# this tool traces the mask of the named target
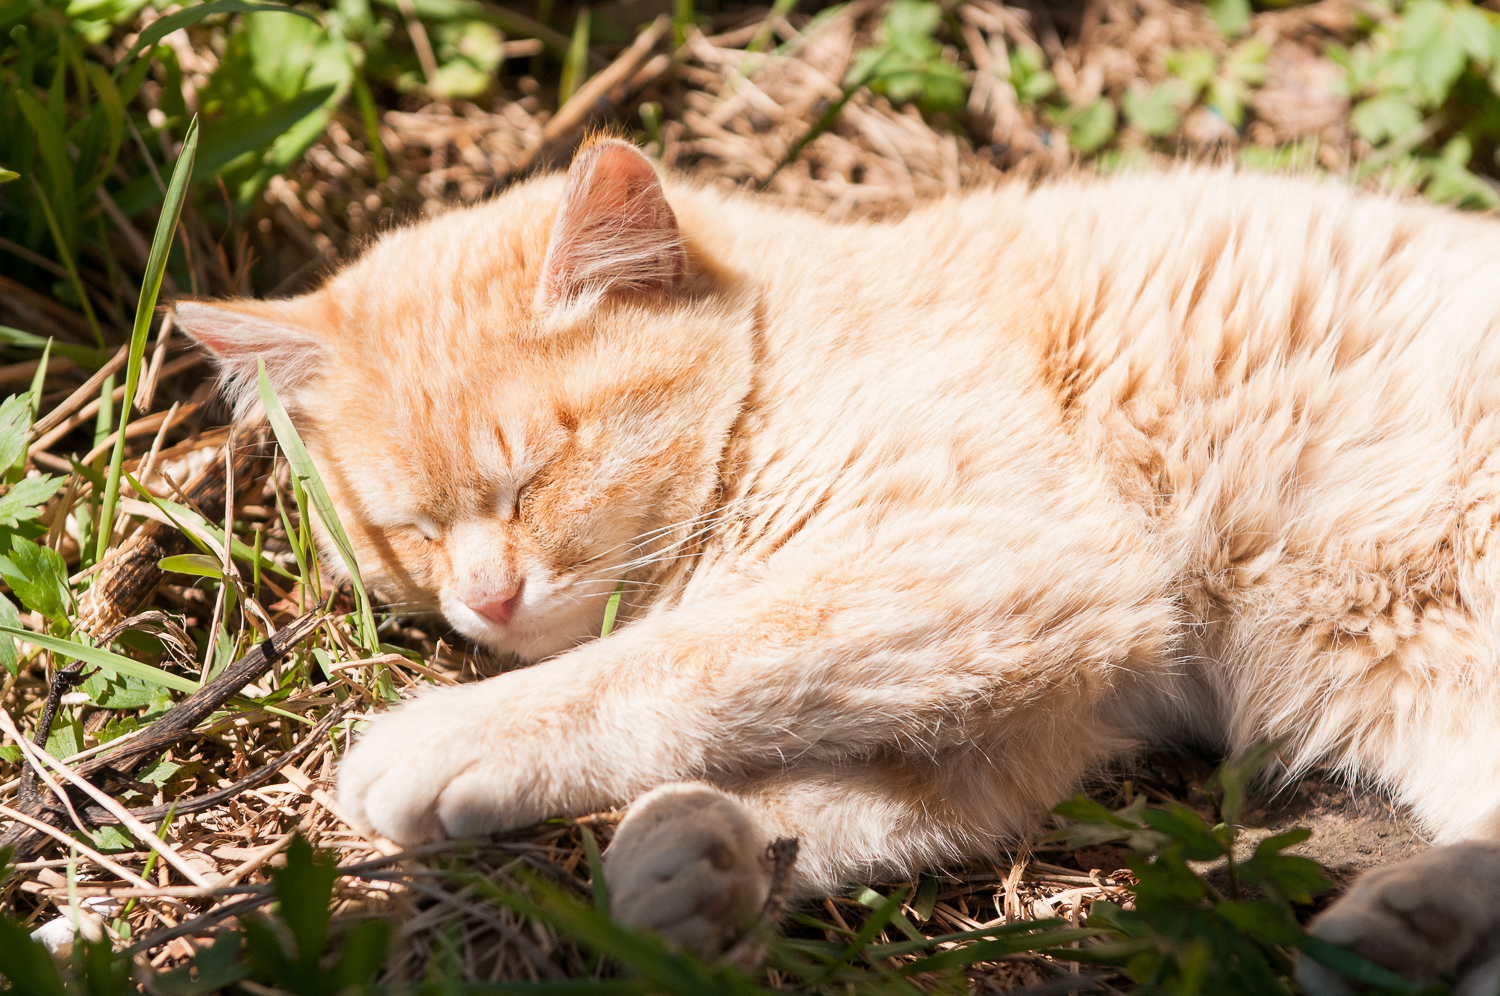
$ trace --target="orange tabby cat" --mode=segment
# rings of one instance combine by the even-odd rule
[[[340,799],[352,817],[403,843],[525,825],[545,816],[631,804],[606,860],[616,915],[704,951],[726,943],[766,895],[766,842],[799,837],[798,886],[810,891],[992,853],[1111,757],[1154,738],[1215,737],[1231,748],[1279,736],[1292,769],[1323,761],[1388,789],[1443,842],[1477,839],[1368,876],[1317,929],[1421,981],[1456,972],[1477,985],[1500,978],[1500,543],[1491,548],[1500,508],[1500,229],[1496,223],[1308,181],[1198,170],[977,192],[935,203],[896,223],[845,225],[668,181],[630,145],[603,140],[582,151],[570,171],[390,235],[315,292],[293,300],[179,304],[177,321],[219,356],[225,389],[242,416],[253,412],[255,361],[263,359],[321,469],[369,584],[393,599],[438,611],[473,641],[541,663],[475,685],[430,692],[375,722],[343,763]],[[622,629],[598,641],[607,596],[623,581]],[[1305,983],[1320,994],[1347,991],[1325,968],[1304,967]]]

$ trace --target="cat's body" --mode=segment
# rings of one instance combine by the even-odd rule
[[[586,151],[567,181],[546,179],[386,239],[317,294],[294,302],[180,307],[181,322],[223,355],[232,381],[265,355],[331,487],[369,582],[400,599],[429,603],[475,640],[545,662],[479,685],[425,696],[377,724],[346,761],[341,793],[350,813],[402,841],[506,826],[637,801],[609,857],[621,915],[711,948],[764,894],[759,852],[773,835],[799,836],[801,884],[812,889],[991,852],[1110,758],[1150,740],[1193,735],[1236,747],[1277,735],[1290,766],[1328,760],[1393,792],[1442,840],[1500,836],[1500,551],[1490,541],[1500,513],[1500,225],[1322,184],[1197,170],[965,194],[888,224],[844,226],[684,186],[660,187],[636,152],[607,141]],[[626,626],[594,642],[608,593],[623,579]]]

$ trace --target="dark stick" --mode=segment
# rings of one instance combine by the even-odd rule
[[[80,764],[74,771],[85,777],[106,773],[129,776],[145,761],[175,743],[191,735],[196,726],[240,692],[243,687],[264,675],[292,649],[315,631],[322,621],[321,613],[313,611],[299,617],[256,646],[197,691],[183,700],[150,726],[144,733],[114,751]]]
[[[294,620],[226,668],[224,672],[174,707],[139,736],[111,752],[78,765],[73,771],[88,779],[101,774],[117,780],[128,779],[141,764],[167,747],[193,735],[196,726],[238,693],[247,684],[259,678],[320,625],[323,616],[315,610]],[[0,847],[14,844],[18,856],[28,855],[46,838],[37,831],[19,824],[0,837]],[[25,798],[18,800],[23,812],[59,826],[63,814],[56,806],[37,800],[29,807]],[[79,809],[95,822],[114,823],[119,822],[100,807],[89,806]],[[288,762],[283,758],[269,771],[263,769],[241,780],[241,784],[258,776],[262,781]],[[171,806],[144,808],[137,814],[148,819],[164,815]],[[299,756],[315,738],[309,735],[287,756]],[[177,812],[192,812],[182,807],[192,799],[177,803]],[[199,802],[198,808],[206,808],[214,802]]]
[[[308,754],[327,732],[349,712],[358,700],[352,698],[336,707],[323,717],[292,749],[228,786],[200,796],[175,800],[171,803],[128,810],[131,814],[144,822],[159,819],[170,813],[181,815],[209,809],[267,781],[276,773]],[[79,806],[78,811],[82,818],[96,825],[117,825],[121,822],[112,814],[99,806]]]
[[[51,683],[49,694],[39,717],[33,743],[44,750],[50,735],[51,726],[59,709],[62,696],[82,682],[80,675],[83,665],[83,661],[75,661],[56,671]],[[19,800],[22,810],[29,813],[44,805],[44,800],[37,788],[38,779],[34,768],[28,764],[22,771],[19,789]]]

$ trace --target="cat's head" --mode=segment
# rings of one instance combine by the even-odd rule
[[[625,143],[606,139],[581,151],[567,175],[526,183],[489,202],[392,233],[313,293],[289,300],[180,303],[175,321],[216,355],[223,391],[240,418],[257,417],[260,362],[307,445],[350,540],[366,583],[395,603],[419,611],[440,610],[458,631],[494,649],[538,660],[598,634],[608,595],[624,579],[627,605],[642,603],[715,495],[721,451],[750,381],[750,319],[731,280],[706,260],[692,232],[683,232],[649,160]],[[339,558],[322,534],[322,563],[341,573]]]

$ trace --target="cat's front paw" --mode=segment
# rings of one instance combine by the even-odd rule
[[[1474,841],[1433,849],[1407,861],[1364,873],[1341,899],[1312,922],[1311,933],[1424,986],[1444,981],[1454,985],[1455,995],[1481,992],[1493,996],[1500,973],[1500,841]],[[1298,981],[1312,996],[1344,996],[1360,991],[1340,974],[1302,955],[1299,959]]]
[[[718,954],[744,932],[763,906],[770,888],[771,866],[767,856],[768,837],[742,805],[727,794],[703,783],[678,783],[656,789],[633,803],[604,857],[604,870],[610,890],[612,916],[626,926],[653,929],[679,948],[707,958]]]
[[[528,734],[536,724],[514,721],[525,709],[498,692],[492,682],[430,691],[375,719],[342,761],[339,777],[339,802],[346,815],[363,830],[373,831],[406,845],[520,827],[552,814],[542,787],[566,779],[554,770],[564,759]]]

